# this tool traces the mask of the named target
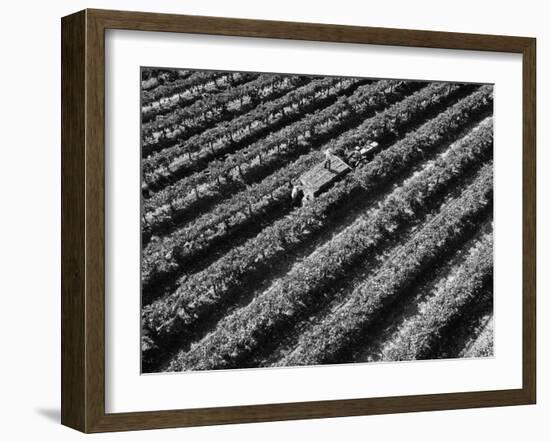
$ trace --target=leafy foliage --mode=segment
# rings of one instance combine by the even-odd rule
[[[149,122],[142,126],[142,156],[147,157],[152,153],[181,142],[198,133],[202,132],[220,122],[233,119],[251,110],[261,103],[272,100],[310,81],[311,77],[301,76],[276,76],[269,74],[264,74],[252,81],[241,84],[235,87],[217,94],[209,94],[191,105],[176,109],[165,118]]]
[[[314,364],[340,362],[373,351],[385,361],[447,356],[448,345],[462,358],[492,353],[492,324],[486,298],[492,296],[492,240],[488,221],[492,204],[492,121],[493,87],[465,84],[224,72],[208,72],[147,68],[141,70],[142,97],[142,362],[144,371],[219,369],[253,366]],[[290,197],[299,176],[322,161],[327,150],[351,164],[353,170],[312,200]],[[370,333],[376,334],[375,349],[363,347]],[[435,263],[443,263],[436,277],[429,277]]]
[[[259,74],[209,71],[197,72],[185,78],[178,79],[173,82],[163,85],[157,87],[151,91],[143,91],[142,98],[142,106],[141,110],[142,122],[146,123],[152,120],[160,117],[174,110],[176,107],[188,105],[199,99],[204,92],[212,93],[226,89],[244,81],[249,81],[257,77]]]
[[[488,285],[492,288],[493,265],[493,247],[492,233],[485,235],[475,246],[464,261],[446,278],[440,283],[435,291],[419,309],[421,313],[415,316],[401,327],[389,346],[383,352],[384,360],[398,360],[423,359],[428,355],[438,337],[460,316],[465,309],[476,297],[481,296]]]
[[[254,217],[268,214],[270,210],[280,209],[284,201],[290,209],[290,183],[315,162],[322,160],[322,154],[318,151],[314,151],[289,166],[279,169],[276,173],[236,194],[231,198],[220,204],[212,211],[197,220],[191,225],[177,230],[161,239],[148,244],[142,265],[142,280],[144,293],[150,293],[149,287],[152,283],[176,273],[192,259],[222,240],[244,231],[253,221]],[[458,86],[437,83],[425,88],[368,120],[363,125],[362,135],[365,139],[378,140],[387,139],[404,131],[408,122],[424,114],[431,104],[439,106],[444,91],[448,96],[462,89]],[[162,218],[168,223],[174,220],[173,211],[166,211],[163,218],[158,215],[149,227],[154,231]],[[344,145],[350,138],[347,132],[328,145]],[[401,109],[406,109],[407,117],[401,117]],[[387,124],[389,118],[385,115],[390,115],[394,124]],[[149,302],[150,296],[145,295],[145,302]],[[423,103],[416,106],[415,103]]]
[[[317,291],[335,279],[344,276],[346,268],[392,233],[387,231],[388,226],[415,221],[419,210],[424,210],[430,199],[442,192],[453,179],[461,175],[467,167],[477,164],[491,152],[492,139],[475,143],[465,140],[457,145],[457,156],[447,155],[422,175],[417,176],[403,188],[399,188],[386,199],[382,208],[370,211],[368,216],[360,218],[342,234],[318,249],[310,256],[295,267],[263,296],[256,298],[247,308],[254,308],[256,312],[262,309],[261,317],[270,318],[269,310],[261,301],[267,298],[271,302],[281,302],[293,300],[307,305]],[[296,210],[291,216],[279,220],[242,246],[234,249],[207,269],[192,276],[172,295],[153,304],[144,310],[144,326],[161,339],[163,334],[181,333],[192,323],[239,293],[237,288],[253,273],[265,271],[274,260],[279,259],[295,246],[326,226],[331,221],[326,215],[330,206],[349,195],[350,190],[358,187],[355,181],[349,180],[338,184],[322,198],[317,199],[311,204]],[[226,338],[232,333],[239,334],[234,328],[241,324],[234,319],[227,319],[227,330],[223,333]],[[248,328],[255,320],[251,312],[244,320]]]
[[[222,123],[191,138],[185,142],[163,150],[143,162],[143,178],[148,188],[155,190],[179,178],[182,174],[199,170],[210,161],[215,158],[234,151],[250,142],[255,140],[268,133],[300,118],[303,114],[333,102],[337,97],[353,89],[367,80],[360,79],[343,79],[330,77],[314,80],[302,87],[291,91],[278,99],[262,103],[249,112],[230,121]]]
[[[361,333],[381,309],[396,298],[425,270],[442,254],[447,247],[463,235],[483,212],[492,205],[492,162],[483,167],[477,180],[463,192],[462,196],[447,206],[433,219],[422,227],[420,231],[389,258],[375,274],[354,290],[348,301],[333,314],[324,319],[321,323],[302,335],[296,348],[281,364],[299,365],[306,364],[324,363],[333,361],[340,351],[351,345],[360,338]]]
[[[235,187],[235,180],[250,184],[261,179],[271,170],[284,165],[289,159],[301,154],[306,154],[324,140],[329,138],[343,130],[354,120],[368,117],[376,111],[401,98],[419,86],[414,83],[382,81],[371,85],[361,86],[349,97],[343,97],[331,106],[316,112],[293,124],[227,157],[224,162],[212,162],[208,168],[158,192],[144,202],[144,210],[147,223],[145,230],[153,232],[163,229],[170,220],[177,220],[187,211],[197,206],[197,199],[212,200],[226,193],[227,189]]]

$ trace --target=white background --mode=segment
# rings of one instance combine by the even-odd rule
[[[106,412],[121,412],[306,401],[521,388],[522,377],[521,362],[522,274],[522,215],[521,179],[522,101],[522,65],[520,55],[311,42],[306,42],[120,31],[108,31],[106,43],[106,314],[107,321],[106,384]],[[140,204],[139,73],[141,65],[191,67],[198,68],[292,72],[315,74],[347,75],[495,83],[495,206],[495,358],[425,361],[411,363],[330,365],[326,366],[163,374],[139,376],[140,286]]]
[[[550,156],[541,148],[550,142],[549,133],[542,123],[550,118],[550,92],[548,84],[540,80],[550,75],[550,30],[547,25],[548,11],[544,10],[544,2],[464,1],[445,7],[434,1],[355,2],[351,0],[325,3],[288,0],[274,2],[216,1],[184,2],[166,1],[64,1],[34,2],[22,1],[6,3],[2,16],[2,67],[0,74],[2,97],[3,170],[0,176],[3,192],[1,264],[3,284],[2,333],[2,370],[0,380],[2,424],[0,434],[6,440],[22,440],[32,438],[59,440],[81,440],[85,437],[59,425],[59,394],[60,220],[60,130],[60,42],[59,17],[85,7],[121,9],[365,25],[536,36],[538,40],[538,76],[539,216],[538,220],[539,296],[539,404],[535,406],[472,410],[245,425],[91,436],[100,440],[192,440],[254,440],[279,441],[283,438],[327,440],[367,437],[387,440],[438,441],[443,437],[448,441],[488,438],[492,440],[546,440],[549,432],[547,417],[550,412],[550,386],[544,375],[549,369],[550,348],[548,344],[548,303],[543,294],[550,289],[548,271],[550,238],[543,226],[550,221],[550,208],[546,192],[550,179],[541,172],[550,168]]]

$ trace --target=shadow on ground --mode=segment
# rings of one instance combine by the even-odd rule
[[[60,409],[58,408],[40,408],[35,410],[36,413],[41,416],[48,420],[56,423],[60,423]]]

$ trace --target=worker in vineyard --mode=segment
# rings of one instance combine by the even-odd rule
[[[333,150],[331,147],[329,147],[324,151],[325,157],[324,168],[330,170],[331,166],[331,162],[334,155]]]
[[[298,205],[301,201],[302,198],[304,194],[302,187],[299,185],[294,185],[292,189],[291,196],[293,205]]]
[[[360,163],[361,157],[358,150],[359,149],[353,149],[348,155],[347,153],[346,159],[348,163],[349,164],[353,167]]]

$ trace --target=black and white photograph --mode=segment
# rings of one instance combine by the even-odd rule
[[[493,357],[493,84],[269,73],[200,70],[185,68],[142,67],[140,92],[141,114],[141,372],[152,373]]]

